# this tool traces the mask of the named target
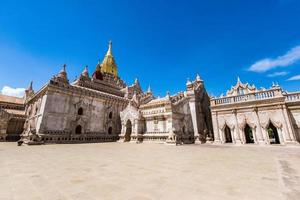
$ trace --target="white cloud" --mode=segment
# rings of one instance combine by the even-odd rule
[[[18,97],[22,97],[24,96],[25,88],[13,88],[8,86],[4,86],[1,91],[1,93],[5,95]]]
[[[291,81],[300,80],[300,75],[296,75],[294,76],[293,76],[286,80]]]
[[[290,73],[286,71],[282,71],[280,72],[276,72],[266,75],[269,77],[275,77],[280,76],[284,76]]]
[[[286,67],[291,65],[299,61],[300,61],[300,46],[296,46],[288,51],[287,53],[274,59],[272,58],[266,58],[258,61],[252,65],[250,66],[249,71],[258,72],[263,72],[279,67]]]

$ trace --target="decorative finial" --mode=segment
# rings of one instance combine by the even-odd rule
[[[138,78],[135,78],[134,84],[138,84],[139,83]]]
[[[66,64],[64,64],[63,67],[63,71],[66,72]]]
[[[108,52],[107,50],[107,55],[113,56],[112,55],[112,42],[110,39],[109,43]]]
[[[188,77],[187,80],[186,85],[190,85],[191,83],[191,82]]]
[[[171,92],[167,91],[166,96],[168,98],[170,98],[170,93]]]
[[[272,87],[276,87],[276,86],[273,80],[272,82]]]
[[[61,71],[59,72],[58,77],[62,78],[67,79],[66,66],[66,65],[65,63],[62,67]]]
[[[86,65],[82,73],[82,76],[87,77],[89,77],[88,70],[88,66]]]
[[[33,81],[31,81],[28,87],[25,91],[24,99],[25,98],[26,99],[34,94],[33,86],[31,85],[33,85]]]
[[[202,81],[202,80],[199,74],[197,74],[196,79],[198,81]]]
[[[237,79],[237,82],[240,83],[241,81],[240,82],[240,77],[238,75]]]
[[[151,91],[152,93],[151,88],[149,84],[147,91],[147,93],[151,93]]]
[[[33,81],[31,81],[27,90],[33,90]]]

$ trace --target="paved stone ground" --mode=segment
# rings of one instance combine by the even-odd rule
[[[111,199],[120,200],[145,200],[156,199],[173,200],[226,199],[300,199],[300,147],[288,147],[274,146],[270,147],[248,146],[233,146],[225,145],[221,146],[205,145],[172,146],[161,144],[107,143],[97,144],[51,145],[17,147],[15,143],[0,143],[0,200],[7,200],[36,200],[40,199],[55,200],[90,200],[94,199],[101,200]]]

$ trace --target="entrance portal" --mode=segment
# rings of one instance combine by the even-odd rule
[[[252,130],[248,124],[247,123],[244,129],[246,143],[254,143],[254,139]]]
[[[75,130],[76,135],[77,134],[81,134],[82,133],[82,129],[81,125],[78,125]]]
[[[267,129],[271,145],[272,144],[280,144],[280,142],[278,132],[276,127],[270,122],[270,123]]]
[[[21,133],[22,133],[25,120],[23,119],[22,119],[13,118],[9,120],[8,125],[6,132],[7,133],[6,140],[7,141],[18,141],[20,138]]]
[[[131,138],[132,128],[132,124],[130,120],[127,120],[126,125],[126,129],[125,138],[124,142],[129,142]]]
[[[224,128],[225,138],[225,143],[232,143],[232,139],[231,132],[230,128],[226,125],[225,130]]]

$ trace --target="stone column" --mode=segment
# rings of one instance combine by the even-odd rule
[[[117,141],[122,142],[124,142],[124,139],[126,130],[126,126],[124,122],[122,120],[121,122],[121,134],[119,136],[119,140]]]
[[[238,123],[237,114],[237,110],[235,109],[231,112],[234,114],[235,120],[235,140],[236,144],[241,144],[241,140],[240,136]]]
[[[236,143],[235,132],[235,127],[234,127],[230,128],[230,129],[232,141],[233,144]],[[223,134],[225,135],[225,129]],[[224,138],[224,142],[227,142],[225,140]]]
[[[224,128],[223,130],[218,128],[219,131],[220,141],[221,144],[225,143],[224,132]]]
[[[212,120],[214,132],[214,143],[218,143],[217,144],[221,143],[219,129],[218,117],[218,113],[216,112],[212,112]]]
[[[270,141],[267,129],[265,126],[262,130],[262,134],[263,134],[265,138],[264,143],[266,144],[270,144]]]
[[[260,121],[258,113],[258,109],[259,108],[255,107],[254,106],[253,111],[255,114],[255,118],[257,129],[256,127],[257,131],[256,129],[257,143],[260,144],[266,144],[266,142],[264,140],[262,133],[261,124],[260,126]]]
[[[285,144],[284,137],[283,139],[282,126],[281,128],[277,128],[279,138],[280,142],[280,144]]]
[[[195,142],[199,140],[199,131],[198,127],[197,112],[195,100],[195,97],[191,97],[190,102],[189,100],[189,104],[192,120],[193,125],[194,133]]]
[[[292,126],[292,121],[291,121],[287,111],[287,108],[284,104],[281,108],[285,124],[287,131],[286,135],[285,133],[286,142],[289,143],[297,143],[295,137],[295,132]]]

